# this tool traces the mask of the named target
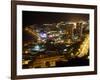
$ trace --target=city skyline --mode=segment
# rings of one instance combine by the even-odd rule
[[[84,66],[89,65],[89,58],[88,60],[89,52],[89,14],[85,14],[67,13],[41,12],[37,12],[23,11],[23,33],[22,31],[23,37],[22,36],[23,44],[23,48],[22,59],[23,57],[22,65],[23,69],[28,68],[42,68],[55,67],[59,67],[76,66]]]

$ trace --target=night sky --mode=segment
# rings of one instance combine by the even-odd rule
[[[51,23],[58,23],[62,21],[74,21],[85,20],[85,21],[89,20],[89,14],[82,14],[68,13],[63,13],[49,12],[42,12],[28,11],[22,11],[22,16],[23,14],[22,19],[23,19],[22,22],[23,20],[23,25],[24,27],[27,26],[34,24],[38,24]]]

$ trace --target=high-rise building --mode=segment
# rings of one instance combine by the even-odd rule
[[[79,22],[77,22],[76,25],[76,27],[73,31],[74,36],[73,40],[76,41],[81,40],[81,39],[83,35],[83,23]]]

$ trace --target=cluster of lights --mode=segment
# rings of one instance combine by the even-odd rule
[[[23,66],[25,64],[27,64],[31,61],[29,60],[23,60],[22,62]]]
[[[40,50],[40,46],[38,45],[37,45],[32,49],[38,51]]]
[[[64,41],[65,40],[61,40],[59,32],[58,34],[57,31],[50,31],[46,33],[45,32],[41,32],[39,35],[40,36],[38,40],[38,41],[42,42],[46,42],[47,37],[48,39],[52,39],[53,38],[55,42],[58,42],[61,43],[59,42],[63,43]],[[62,32],[61,31],[61,33],[62,33]],[[55,33],[55,34],[54,35],[54,33]]]
[[[50,38],[59,36],[59,34],[52,34],[47,37],[51,37]]]
[[[81,57],[87,54],[88,53],[89,45],[89,35],[86,35],[86,37],[83,43],[81,44],[79,49],[78,50],[77,54],[75,54],[79,56],[77,57]]]
[[[60,40],[62,39],[58,40],[57,41],[58,37],[59,37],[63,34],[69,34],[67,31],[66,33],[61,30],[58,31],[60,32],[56,31],[42,32],[41,32],[38,30],[35,31],[27,27],[26,26],[25,30],[32,34],[32,35],[37,37],[38,41],[38,43],[41,42],[39,43],[44,42],[46,42],[47,37],[48,39],[53,38],[55,42],[62,43],[64,42],[64,40]],[[63,25],[72,24],[74,25],[74,29],[76,29],[76,22],[67,22],[65,23],[61,22],[57,24],[56,27],[60,25],[61,23],[62,25],[65,24]],[[70,44],[72,41],[70,40],[65,40],[65,42]],[[49,24],[45,24],[43,25],[47,25]],[[85,23],[84,24],[86,23],[83,21],[81,21]],[[77,37],[74,38],[77,39]],[[51,25],[50,23],[49,25]]]

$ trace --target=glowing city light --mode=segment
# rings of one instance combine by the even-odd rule
[[[39,51],[40,50],[40,46],[38,45],[37,44],[34,48],[34,50]]]
[[[25,53],[27,54],[28,52],[26,49]]]
[[[79,51],[80,55],[79,53],[78,57],[81,57],[87,54],[88,53],[89,45],[89,35],[86,35],[86,37],[84,41],[80,47]]]
[[[54,35],[49,35],[50,38],[54,37],[52,36]]]
[[[67,49],[64,49],[64,51],[67,51]]]
[[[40,37],[45,38],[47,37],[47,34],[45,33],[40,33]]]

